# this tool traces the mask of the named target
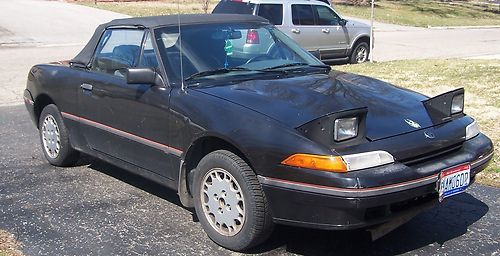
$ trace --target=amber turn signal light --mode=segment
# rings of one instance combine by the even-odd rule
[[[290,156],[281,162],[282,164],[290,166],[319,170],[334,172],[344,173],[348,171],[346,164],[340,156],[325,156],[321,155],[299,154],[295,154]]]

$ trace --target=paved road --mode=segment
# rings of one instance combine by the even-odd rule
[[[464,29],[456,28],[452,29],[434,28],[422,28],[396,25],[377,22],[373,24],[375,29],[374,35],[375,41],[374,55],[375,61],[384,61],[410,59],[432,59],[455,58],[500,59],[500,28],[470,28]],[[354,19],[368,24],[369,20]]]
[[[126,17],[125,15],[83,6],[56,1],[18,0],[0,0],[0,105],[14,105],[22,102],[22,92],[24,88],[28,71],[35,64],[69,59],[75,56],[92,35],[97,25],[116,18]]]
[[[220,255],[235,255],[211,242],[204,233],[192,212],[181,207],[175,193],[159,185],[102,162],[86,158],[81,166],[72,168],[57,168],[49,165],[44,159],[38,143],[37,131],[32,124],[23,106],[0,107],[0,228],[13,233],[23,244],[23,252],[27,255],[126,255],[145,254],[150,255],[173,254]],[[500,189],[485,186],[473,185],[467,193],[451,198],[438,207],[423,213],[388,235],[374,242],[370,241],[365,233],[360,231],[340,232],[319,231],[287,227],[278,227],[270,241],[252,252],[269,255],[284,254],[309,255],[326,254],[349,255],[392,255],[396,254],[415,255],[488,255],[500,253]]]

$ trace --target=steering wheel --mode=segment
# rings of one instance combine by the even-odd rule
[[[248,64],[255,61],[265,60],[269,60],[274,59],[270,56],[265,54],[260,54],[262,55],[258,55],[253,57],[248,60],[245,64]]]

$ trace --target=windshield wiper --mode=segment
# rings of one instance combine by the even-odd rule
[[[232,72],[237,71],[255,71],[247,68],[237,67],[232,67],[230,68],[222,68],[211,70],[204,71],[196,73],[184,79],[186,81],[188,81],[196,78],[214,75],[219,74],[223,74]]]
[[[331,69],[331,67],[327,65],[311,65],[306,63],[296,62],[294,63],[288,63],[276,66],[263,69],[264,70],[271,70],[283,68],[289,67],[300,66],[305,66],[319,68]]]
[[[204,71],[196,73],[186,78],[184,81],[188,81],[191,80],[201,77],[210,76],[212,75],[223,74],[238,71],[243,71],[264,72],[271,72],[286,73],[285,71],[273,70],[261,69],[263,70],[257,69],[258,70],[241,67],[231,67],[229,68],[221,68],[213,70]]]

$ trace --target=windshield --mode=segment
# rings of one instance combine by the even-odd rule
[[[275,74],[280,71],[308,67],[324,68],[323,64],[312,55],[304,50],[284,34],[271,25],[247,23],[243,24],[232,24],[209,24],[184,26],[181,28],[182,40],[179,40],[179,32],[177,27],[163,27],[155,30],[155,37],[163,63],[169,78],[170,83],[176,84],[182,80],[192,82],[220,79],[237,79],[243,76],[269,74]],[[182,54],[180,54],[180,47],[182,43]],[[181,72],[181,61],[183,68]]]

